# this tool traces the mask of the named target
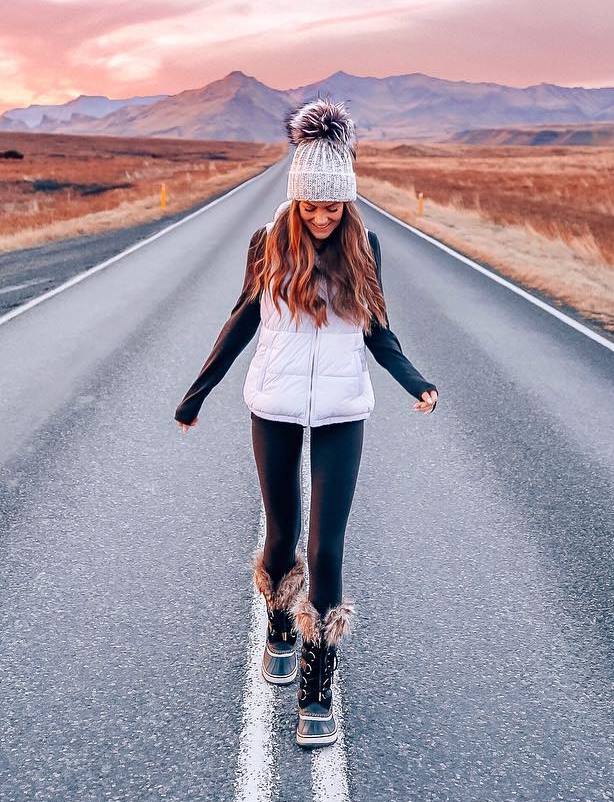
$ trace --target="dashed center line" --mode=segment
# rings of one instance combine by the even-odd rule
[[[342,703],[343,699],[340,661],[340,665],[333,675],[333,712],[339,731],[337,741],[333,744],[312,750],[311,769],[314,802],[350,802],[348,782],[347,755],[344,738]],[[308,533],[308,511],[311,492],[311,473],[309,456],[310,450],[310,429],[306,428],[308,433],[304,443],[301,479],[302,483],[303,531]]]
[[[277,795],[273,780],[275,759],[279,757],[278,741],[272,729],[278,717],[279,690],[265,681],[260,670],[262,655],[265,646],[267,621],[266,604],[254,588],[251,607],[247,654],[246,674],[243,693],[242,726],[239,738],[239,751],[234,786],[233,802],[271,802]],[[334,744],[311,750],[311,769],[312,797],[315,802],[350,802],[348,783],[347,758],[343,728],[342,680],[339,667],[333,678],[333,711],[339,730],[339,736]],[[310,434],[307,426],[304,442],[301,470],[301,485],[303,532],[307,534],[309,523],[309,503],[311,492],[310,467]],[[263,548],[266,534],[266,518],[263,504],[261,499],[258,542],[257,548]],[[307,540],[304,536],[305,558]],[[301,749],[296,743],[292,748]]]
[[[248,655],[243,696],[242,727],[240,735],[238,761],[235,778],[234,801],[239,802],[271,802],[273,791],[272,785],[273,751],[272,727],[276,714],[277,701],[274,687],[265,681],[259,669],[265,645],[267,621],[266,604],[254,588],[252,599],[248,640]],[[266,519],[263,505],[261,500],[258,543],[258,548],[263,548],[266,532]]]

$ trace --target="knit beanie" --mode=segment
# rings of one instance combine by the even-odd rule
[[[355,125],[342,103],[335,103],[329,98],[319,98],[304,104],[286,115],[285,124],[290,143],[296,146],[288,177],[287,198],[292,199],[316,201],[349,201],[357,199],[356,180],[352,162],[356,157],[356,146]]]

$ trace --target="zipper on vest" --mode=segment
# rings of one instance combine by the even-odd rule
[[[313,388],[313,370],[315,362],[315,357],[317,345],[317,340],[319,329],[316,327],[315,334],[310,375],[309,398],[307,420],[307,425],[311,425],[311,412]]]

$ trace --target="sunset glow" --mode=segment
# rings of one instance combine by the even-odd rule
[[[374,77],[416,72],[450,80],[489,81],[516,86],[548,82],[571,86],[614,86],[614,66],[611,55],[614,23],[610,0],[587,0],[581,6],[572,2],[513,0],[411,0],[375,7],[370,0],[340,0],[336,4],[315,0],[307,4],[251,2],[206,2],[202,0],[134,0],[129,4],[119,0],[21,0],[4,8],[0,37],[0,110],[33,104],[63,103],[81,94],[119,98],[137,95],[172,94],[204,85],[238,69],[277,89],[286,89],[317,81],[338,70]]]

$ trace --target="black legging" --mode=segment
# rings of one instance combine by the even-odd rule
[[[309,579],[309,598],[321,615],[342,600],[342,563],[345,531],[356,484],[362,451],[364,419],[311,427],[310,438],[311,491],[307,556]],[[266,535],[264,549],[264,564],[275,583],[292,567],[301,530],[300,469],[304,427],[300,424],[268,420],[252,414],[252,442],[266,515]]]

